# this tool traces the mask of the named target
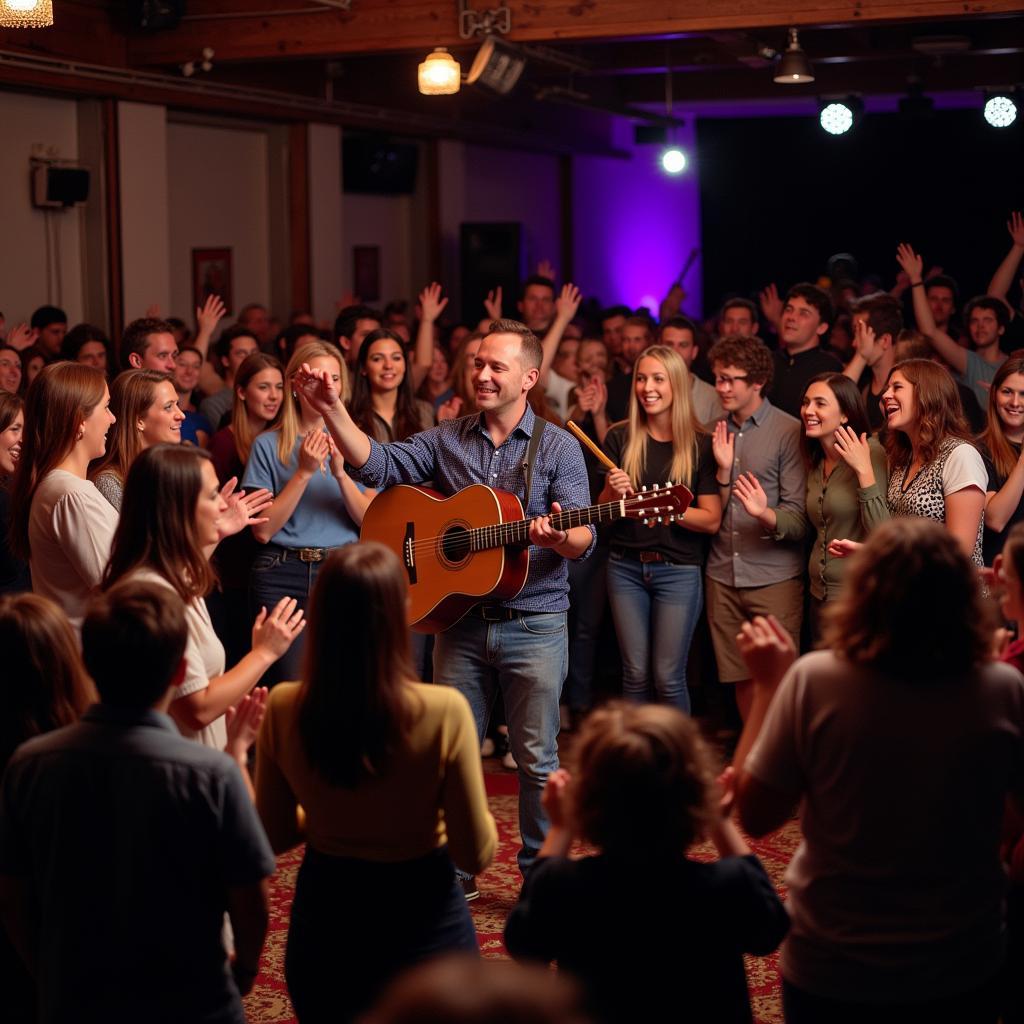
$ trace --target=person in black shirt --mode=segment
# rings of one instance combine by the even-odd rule
[[[844,375],[858,384],[867,407],[868,423],[871,433],[879,433],[886,424],[881,404],[882,396],[888,385],[889,374],[896,361],[895,346],[903,326],[902,310],[898,300],[883,292],[877,292],[859,299],[853,307],[854,343],[855,353],[843,371]]]
[[[634,369],[628,421],[614,425],[605,438],[605,450],[618,468],[610,471],[599,501],[613,501],[646,487],[671,481],[687,485],[696,499],[680,522],[649,527],[637,520],[621,519],[610,526],[609,596],[623,660],[623,692],[628,699],[641,702],[651,697],[689,711],[686,669],[690,643],[703,603],[702,569],[706,550],[706,538],[718,531],[722,512],[710,437],[694,416],[688,370],[680,354],[666,346],[651,346],[642,353]]]
[[[787,294],[779,324],[779,349],[773,353],[774,367],[771,389],[769,396],[774,405],[793,417],[799,417],[803,395],[810,380],[822,373],[843,371],[839,361],[833,354],[822,349],[820,344],[827,334],[835,312],[828,294],[812,284],[802,283],[792,287]]]

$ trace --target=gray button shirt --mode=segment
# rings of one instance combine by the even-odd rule
[[[769,507],[789,510],[798,515],[803,513],[806,474],[799,443],[801,426],[798,420],[775,407],[767,399],[739,428],[730,415],[724,418],[735,441],[734,461],[730,478],[733,482],[739,474],[750,472],[755,475],[766,493]],[[707,576],[717,582],[738,588],[765,586],[801,576],[805,557],[802,542],[776,540],[762,524],[749,515],[735,496],[731,495],[724,508],[720,532],[713,538],[707,565]]]

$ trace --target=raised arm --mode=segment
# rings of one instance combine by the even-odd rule
[[[436,322],[449,302],[448,297],[442,297],[442,289],[439,283],[433,282],[419,294],[420,317],[416,340],[414,358],[411,369],[413,390],[417,389],[428,374],[433,362],[434,330]]]
[[[854,318],[854,355],[843,370],[843,375],[857,383],[867,366],[867,358],[872,355],[876,340],[875,333],[864,318]]]
[[[295,390],[301,390],[312,408],[322,416],[329,432],[346,462],[357,468],[363,467],[368,459],[371,451],[370,438],[355,424],[340,398],[338,388],[327,371],[314,369],[304,363],[293,379]]]
[[[555,302],[556,315],[548,331],[542,341],[543,358],[540,372],[539,383],[541,387],[545,386],[549,372],[565,329],[576,315],[581,301],[581,293],[573,284],[565,284]]]
[[[967,350],[963,348],[951,337],[937,327],[926,296],[923,275],[923,260],[909,244],[901,243],[897,250],[897,260],[910,278],[915,317],[918,328],[928,339],[934,348],[951,367],[961,374],[965,373],[967,364]]]
[[[1007,297],[1024,254],[1024,215],[1019,211],[1014,211],[1006,225],[1013,244],[995,272],[987,288],[987,294],[1003,301],[1011,311],[1015,312]]]
[[[195,311],[197,329],[193,345],[202,355],[199,386],[204,393],[211,394],[223,389],[224,384],[209,359],[209,348],[212,337],[217,325],[226,312],[226,308],[219,296],[209,295],[202,307],[197,307]]]

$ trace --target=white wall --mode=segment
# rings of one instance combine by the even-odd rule
[[[50,213],[52,258],[49,289],[47,270],[46,214],[30,205],[29,160],[33,144],[57,147],[59,159],[76,160],[78,153],[76,101],[57,99],[0,91],[0,181],[4,186],[0,191],[0,308],[9,324],[27,321],[35,307],[53,303],[65,309],[72,324],[82,319],[81,211],[74,209]],[[97,167],[92,169],[91,188],[94,198],[101,186]]]
[[[157,304],[165,315],[190,315],[188,311],[179,314],[171,305],[169,239],[167,142],[167,123],[166,108],[155,105],[118,102],[118,153],[120,182],[122,255],[123,311],[125,322],[141,317],[150,305]]]
[[[237,129],[172,121],[166,127],[168,180],[170,312],[189,320],[193,315],[192,248],[232,248],[233,316],[246,303],[270,304],[268,145],[266,132],[258,129]]]

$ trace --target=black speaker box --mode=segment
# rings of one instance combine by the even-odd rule
[[[494,222],[490,223],[462,223],[460,230],[460,275],[462,302],[462,318],[467,324],[474,325],[486,314],[482,303],[489,292],[501,285],[503,298],[503,316],[518,318],[516,307],[522,274],[522,225],[517,222]]]

